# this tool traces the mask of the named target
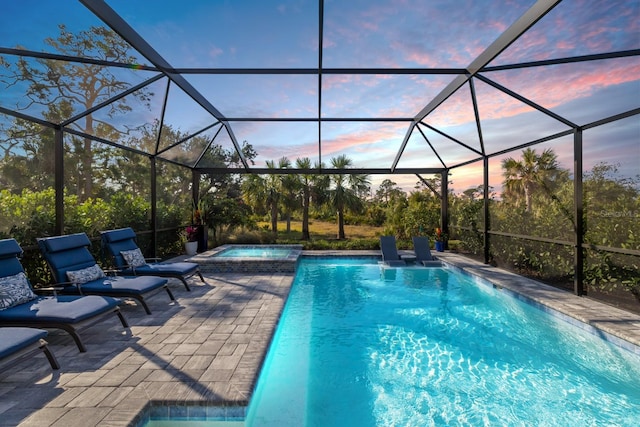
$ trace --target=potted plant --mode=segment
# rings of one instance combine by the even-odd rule
[[[442,228],[436,228],[435,231],[435,248],[437,252],[443,252],[445,247],[445,243],[447,238],[446,232],[445,234],[441,229]]]
[[[194,255],[197,253],[198,245],[198,231],[197,227],[193,226],[189,226],[185,228],[184,233],[186,241],[185,242],[185,250],[187,255]]]
[[[194,202],[194,207],[192,215],[192,223],[196,230],[195,241],[198,243],[197,248],[197,252],[205,252],[208,248],[208,238],[207,217],[207,206],[204,200],[200,200],[197,205]]]

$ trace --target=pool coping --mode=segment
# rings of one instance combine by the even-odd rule
[[[514,273],[475,261],[458,254],[448,253],[441,258],[447,263],[467,273],[474,277],[482,279],[492,284],[494,288],[509,292],[513,296],[529,303],[546,312],[551,313],[576,326],[593,334],[598,335],[618,346],[640,355],[640,315],[635,314],[584,296],[577,296],[572,293]]]
[[[234,421],[249,402],[294,278],[293,274],[206,274],[206,285],[194,278],[190,279],[193,292],[188,292],[174,278],[170,283],[178,301],[171,304],[159,294],[148,301],[154,314],[148,316],[137,306],[128,303],[122,308],[132,328],[125,334],[116,317],[83,332],[89,352],[80,354],[67,334],[52,332],[47,338],[62,367],[53,373],[41,355],[18,366],[14,371],[0,374],[0,418],[5,425],[28,427],[86,427],[94,425],[115,427],[138,426],[147,419],[152,410],[157,415],[174,408],[174,414],[201,415],[207,411],[214,417],[225,411]],[[435,254],[447,264],[490,282],[496,289],[520,295],[528,301],[559,312],[588,326],[640,346],[640,316],[585,297],[579,297],[567,292],[470,259],[458,254],[446,252]],[[351,258],[380,258],[380,251],[304,251],[303,256],[310,258],[345,256]],[[174,260],[184,260],[186,255]]]

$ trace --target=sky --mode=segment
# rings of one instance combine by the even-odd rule
[[[321,56],[319,51],[318,0],[191,0],[185,3],[172,0],[139,1],[109,0],[105,1],[174,68],[318,68],[321,60],[324,68],[465,68],[536,2],[532,0],[449,1],[405,0],[325,0]],[[392,74],[324,74],[319,91],[318,75],[185,75],[188,81],[228,118],[254,117],[261,118],[378,118],[411,119],[456,76],[450,75]],[[481,73],[487,78],[580,125],[640,107],[640,58],[636,57]],[[390,168],[409,129],[410,121],[357,122],[353,121],[323,122],[320,129],[314,122],[229,121],[237,140],[250,142],[258,153],[257,166],[281,157],[320,159],[326,164],[337,155],[348,155],[356,168]],[[640,2],[636,0],[564,0],[488,65],[492,66],[640,48]],[[451,167],[477,158],[480,145],[469,88],[466,84],[424,120],[425,125],[412,133],[397,167]],[[566,125],[539,112],[479,80],[474,81],[485,149],[489,154],[569,129]],[[58,35],[57,24],[64,23],[72,31],[103,24],[77,1],[53,2],[42,0],[25,0],[4,5],[0,25],[0,47],[24,46],[32,50],[52,51],[41,40]],[[585,132],[585,168],[604,161],[620,165],[620,172],[628,176],[640,175],[640,120],[636,117]],[[211,124],[213,117],[177,88],[171,88],[164,122],[188,134]],[[129,125],[159,117],[166,83],[155,84],[152,110],[139,109],[116,119]],[[482,183],[481,163],[451,170],[452,187],[459,192]],[[552,146],[564,168],[573,166],[571,139],[537,145],[539,151]],[[409,191],[415,186],[416,176],[371,176],[375,184],[388,177]],[[18,91],[0,94],[0,106],[9,107],[21,102]],[[127,70],[121,75],[135,84],[151,76],[149,72]],[[491,162],[491,183],[500,186],[499,158]],[[230,140],[221,132],[219,142],[231,146]],[[433,129],[451,136],[456,142]]]

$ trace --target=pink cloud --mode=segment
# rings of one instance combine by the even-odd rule
[[[363,130],[352,130],[346,131],[333,138],[323,138],[323,156],[330,156],[341,153],[347,150],[357,150],[363,147],[367,147],[366,152],[373,149],[374,144],[383,143],[387,144],[391,141],[397,141],[397,147],[389,148],[392,150],[397,149],[401,142],[407,128],[407,124],[396,123],[382,124],[371,124]]]
[[[605,87],[635,81],[640,74],[640,61],[632,65],[628,59],[619,61],[595,62],[591,64],[577,66],[572,64],[541,69],[527,70],[511,74],[506,72],[496,76],[496,80],[505,86],[547,108],[551,109],[567,102],[586,98]],[[497,118],[516,115],[529,109],[517,100],[503,95],[496,97],[488,93],[480,98],[487,118]],[[493,74],[487,74],[491,79]]]
[[[209,55],[211,58],[215,58],[223,54],[223,50],[221,48],[214,46],[210,49],[209,50]]]
[[[412,52],[408,53],[405,57],[406,60],[420,65],[432,67],[436,62],[433,57],[429,54],[425,52],[421,52],[415,51],[417,52]]]
[[[337,46],[337,44],[332,38],[328,37],[323,37],[323,41],[322,46],[323,44],[323,49],[329,49]],[[313,50],[317,51],[317,47],[318,43],[315,39],[312,46]]]

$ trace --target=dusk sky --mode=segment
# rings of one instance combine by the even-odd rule
[[[174,68],[319,68],[318,2],[309,0],[255,1],[150,1],[108,0],[108,4]],[[531,0],[452,1],[384,0],[325,0],[322,63],[324,68],[465,68],[536,2]],[[318,75],[184,75],[188,81],[228,118],[253,117],[318,118],[413,118],[456,77],[452,75],[388,74],[364,75],[346,74],[323,74],[321,112],[318,108]],[[487,78],[580,125],[640,107],[640,56],[624,58],[480,73]],[[640,49],[640,2],[636,0],[565,0],[498,56],[489,66]],[[476,79],[474,82],[486,151],[492,153],[569,129],[564,124]],[[64,23],[72,31],[103,24],[78,2],[27,1],[5,3],[0,21],[0,47],[53,51],[41,41],[58,35],[57,24]],[[390,168],[410,125],[410,121],[362,122],[324,122],[321,126],[323,163],[342,153],[352,159],[355,168]],[[249,141],[258,153],[257,166],[282,157],[319,159],[317,122],[229,122],[238,141]],[[585,132],[585,169],[603,161],[618,165],[625,176],[640,175],[640,119],[636,116]],[[423,121],[478,151],[480,147],[469,88],[466,84]],[[214,123],[211,116],[176,87],[171,89],[165,123],[188,134]],[[442,167],[441,162],[416,128],[397,167]],[[447,167],[478,158],[477,154],[425,127],[420,127]],[[452,170],[453,187],[457,192],[481,183],[481,163]],[[152,111],[139,110],[113,120],[147,122],[159,116],[166,83],[156,83]],[[533,147],[540,151],[553,147],[563,167],[572,168],[572,137]],[[414,186],[416,176],[372,176],[374,184],[388,177],[408,190]],[[149,71],[120,70],[134,85],[154,75]],[[17,92],[0,94],[0,105],[11,109],[21,102]],[[491,161],[491,184],[499,187],[501,156]],[[218,142],[230,148],[230,140],[221,133]],[[39,117],[41,112],[33,108],[25,113]],[[140,56],[141,64],[150,63]],[[507,156],[519,157],[519,151]]]

